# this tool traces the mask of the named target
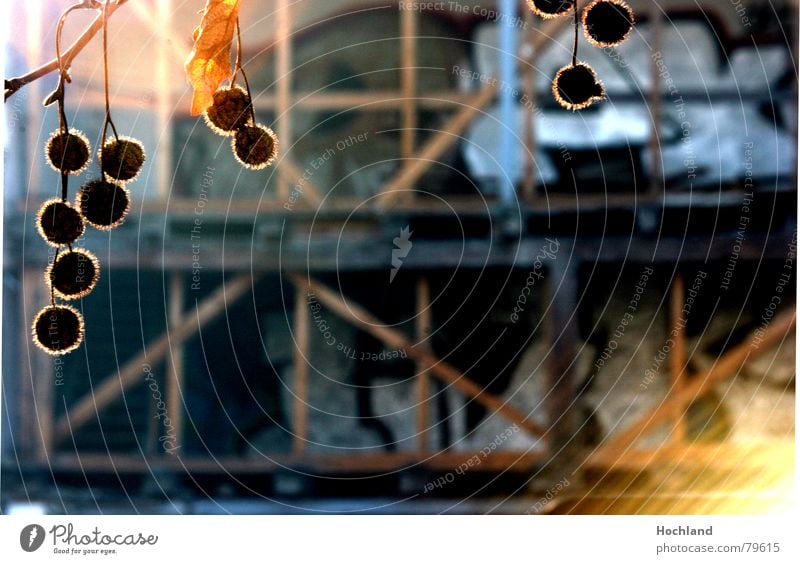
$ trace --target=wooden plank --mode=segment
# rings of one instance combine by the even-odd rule
[[[401,10],[401,88],[403,100],[401,134],[401,158],[410,159],[413,155],[416,135],[417,121],[416,93],[417,89],[417,10]],[[403,166],[409,166],[411,162],[405,161]]]
[[[182,394],[184,375],[184,350],[183,343],[170,343],[168,362],[168,376],[166,384],[166,395],[167,415],[174,428],[173,432],[176,438],[176,443],[180,443],[182,436],[184,417]],[[183,307],[185,294],[184,277],[181,272],[173,272],[170,277],[169,314],[169,327],[172,332],[178,327],[183,319]]]
[[[276,67],[277,97],[277,134],[283,154],[278,160],[286,159],[292,145],[291,101],[292,59],[291,24],[291,5],[289,0],[277,0],[276,14],[277,22],[277,63]],[[284,175],[279,175],[277,193],[280,199],[288,198],[290,186]]]
[[[250,289],[254,281],[248,272],[238,276],[220,286],[216,291],[196,306],[194,314],[187,314],[182,318],[181,322],[148,345],[146,349],[123,365],[117,372],[108,376],[96,387],[73,405],[57,422],[55,436],[57,440],[64,439],[88,422],[119,397],[126,388],[143,378],[143,365],[148,364],[152,365],[164,359],[171,347],[177,346],[192,337],[202,328]]]
[[[292,405],[293,435],[293,453],[299,454],[305,451],[308,438],[308,407],[309,349],[309,328],[310,324],[308,307],[305,294],[299,286],[296,289],[294,319],[294,336],[295,344],[293,356],[293,376],[294,374]]]
[[[623,431],[606,442],[592,455],[591,459],[607,459],[623,456],[628,448],[638,439],[657,426],[669,420],[675,412],[676,408],[685,409],[689,404],[705,394],[716,384],[736,374],[747,361],[764,353],[772,346],[781,343],[795,326],[795,311],[791,309],[780,314],[763,330],[763,334],[753,332],[740,344],[724,354],[716,360],[713,366],[703,373],[691,378],[685,387],[667,398]],[[758,346],[753,346],[759,336]]]
[[[544,306],[548,334],[551,346],[546,358],[548,389],[546,403],[553,431],[551,433],[551,450],[556,451],[570,444],[574,439],[574,435],[578,428],[577,412],[575,404],[577,389],[575,369],[578,337],[577,318],[578,288],[578,263],[568,249],[560,248],[547,279],[547,288],[549,303]]]
[[[468,467],[465,463],[478,453],[472,452],[442,452],[423,459],[416,453],[410,452],[331,454],[277,454],[250,458],[161,456],[144,458],[140,456],[102,453],[60,454],[51,458],[51,468],[59,471],[125,473],[151,472],[155,469],[190,473],[194,475],[235,474],[260,474],[292,468],[330,474],[361,474],[369,472],[386,472],[420,468],[445,472],[454,472],[456,468],[463,467],[466,472],[529,472],[547,458],[545,451],[525,452],[495,450],[485,458],[479,454],[482,463]]]
[[[316,298],[345,320],[383,342],[390,348],[405,351],[408,357],[418,362],[424,369],[485,407],[491,413],[496,413],[519,426],[534,436],[543,436],[547,432],[544,428],[499,397],[490,393],[452,366],[421,347],[417,347],[402,333],[389,327],[365,309],[352,302],[345,303],[337,293],[316,281],[304,279],[296,275],[289,275],[293,282],[299,289],[312,291]]]
[[[669,357],[671,392],[680,392],[685,384],[684,372],[686,365],[686,343],[685,326],[682,319],[685,296],[685,285],[682,277],[679,273],[673,282],[672,287],[670,307],[670,319],[673,335],[674,345]],[[672,417],[674,425],[672,438],[677,441],[683,441],[686,436],[686,427],[684,415],[684,407],[677,405]]]
[[[417,373],[415,385],[417,449],[422,454],[428,451],[430,446],[428,442],[430,421],[429,415],[431,402],[429,377],[425,365],[417,361],[416,368]],[[427,278],[421,277],[417,283],[416,321],[416,346],[431,353],[430,340],[432,325],[432,313],[430,299],[430,286]]]

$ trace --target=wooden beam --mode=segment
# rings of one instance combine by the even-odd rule
[[[378,200],[380,205],[383,209],[390,205],[403,193],[414,185],[442,155],[448,149],[459,140],[462,133],[478,113],[493,100],[497,91],[497,87],[491,84],[484,87],[468,101],[444,127],[434,135],[422,146],[412,162],[407,166],[402,167],[399,173],[379,190],[381,194]]]
[[[279,174],[286,186],[287,191],[285,195],[287,198],[290,190],[298,185],[305,173],[299,169],[289,157],[285,155],[279,161],[277,165]],[[303,197],[313,205],[318,205],[322,203],[321,190],[309,179],[305,179],[302,186]],[[286,201],[280,203],[281,208]],[[278,142],[282,142],[281,138]]]
[[[195,315],[186,314],[174,328],[164,333],[143,351],[130,360],[116,373],[111,374],[71,407],[67,413],[58,420],[55,432],[55,439],[64,439],[88,422],[119,397],[127,387],[143,378],[143,365],[157,363],[164,359],[171,347],[177,346],[192,337],[203,327],[251,288],[254,281],[248,272],[238,276],[227,282],[223,282],[218,289],[195,307]]]
[[[309,314],[306,296],[301,287],[297,286],[295,290],[294,333],[295,343],[293,365],[293,395],[292,399],[293,441],[293,452],[298,455],[304,452],[307,444],[308,432],[308,394],[309,360]]]
[[[389,327],[365,309],[352,302],[345,303],[336,292],[313,280],[306,280],[296,275],[289,276],[298,289],[311,291],[316,298],[349,323],[365,331],[391,348],[405,351],[408,357],[418,362],[424,369],[485,407],[491,413],[497,413],[535,436],[544,436],[547,430],[501,398],[490,393],[455,368],[421,347],[416,346],[402,333]]]
[[[535,156],[537,149],[537,144],[535,124],[537,97],[536,80],[536,63],[538,54],[531,45],[532,30],[536,28],[539,18],[534,18],[532,10],[525,10],[524,22],[527,30],[531,30],[524,34],[524,44],[523,56],[528,60],[528,64],[521,73],[524,78],[524,94],[527,102],[523,106],[525,110],[525,121],[523,125],[523,137],[526,150],[521,192],[523,199],[530,200],[534,197],[536,189],[536,169]]]
[[[548,388],[546,403],[553,430],[551,434],[551,448],[556,451],[574,442],[574,436],[579,426],[575,402],[577,393],[576,372],[576,355],[578,338],[577,317],[578,291],[578,263],[568,249],[560,248],[547,279],[548,303],[545,307],[545,315],[551,348],[546,359]]]
[[[167,414],[173,427],[177,443],[181,443],[184,418],[184,413],[182,397],[182,391],[184,376],[184,350],[183,343],[170,343],[168,363],[168,377],[166,383],[166,396]],[[171,331],[175,330],[183,320],[184,289],[184,278],[182,272],[173,272],[170,277],[169,314],[169,326]]]
[[[685,296],[685,284],[681,275],[677,274],[672,286],[670,309],[670,321],[672,329],[672,337],[674,344],[669,357],[671,391],[680,392],[685,385],[684,373],[686,365],[686,343],[685,324],[686,320],[682,319]],[[674,425],[672,438],[680,443],[686,436],[686,427],[684,415],[684,407],[677,405],[672,417]]]
[[[423,363],[417,362],[416,367],[417,375],[415,384],[416,392],[416,427],[418,451],[423,454],[429,450],[428,436],[430,405],[431,401],[429,376]],[[432,314],[430,298],[430,286],[427,278],[421,277],[417,283],[416,320],[416,347],[431,353],[430,340],[432,325]]]
[[[379,190],[378,204],[383,209],[392,204],[405,190],[409,190],[447,150],[457,142],[466,128],[479,113],[492,102],[499,88],[498,84],[492,82],[473,95],[449,121],[419,149],[412,164],[403,168]],[[570,18],[559,18],[546,22],[532,42],[534,52],[553,39],[551,38],[570,22]],[[509,85],[512,89],[516,85]]]
[[[289,0],[278,0],[276,9],[277,25],[277,66],[276,70],[277,92],[277,134],[283,153],[281,160],[285,159],[292,145],[291,100],[291,77],[292,53],[291,30],[291,5]],[[279,198],[284,199],[289,196],[289,185],[284,175],[279,175],[277,191]]]
[[[599,447],[591,457],[592,461],[623,456],[632,444],[650,430],[670,419],[677,409],[685,409],[689,404],[705,394],[717,383],[736,374],[747,361],[762,354],[772,346],[781,343],[795,326],[795,310],[791,309],[779,315],[762,332],[753,332],[740,344],[718,358],[712,367],[703,373],[692,378],[684,388],[668,397],[634,423]],[[753,345],[758,339],[758,346]]]

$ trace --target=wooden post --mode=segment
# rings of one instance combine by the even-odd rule
[[[304,288],[298,285],[295,288],[294,335],[295,344],[293,358],[293,407],[292,411],[293,429],[293,449],[296,454],[302,454],[306,449],[308,433],[308,387],[309,365],[308,357],[309,351],[309,327],[310,323],[309,314]]]
[[[184,348],[182,342],[171,343],[168,360],[168,377],[166,385],[167,414],[174,429],[174,434],[178,443],[181,441],[184,418],[184,412],[182,404],[182,391],[184,375]],[[170,281],[169,312],[169,323],[170,331],[175,331],[183,320],[183,314],[185,290],[183,276],[181,272],[176,271],[171,274]]]
[[[648,149],[650,153],[652,168],[649,188],[652,195],[659,196],[664,188],[664,178],[661,160],[661,141],[660,132],[663,110],[661,85],[662,81],[656,59],[650,56],[651,72],[651,89],[649,95],[649,107],[653,122],[650,140]],[[651,46],[653,53],[659,52],[662,46],[663,26],[663,20],[662,9],[657,2],[653,2],[650,11],[650,16],[652,29]]]
[[[548,326],[552,347],[547,357],[549,390],[547,403],[551,422],[551,450],[555,452],[569,444],[578,428],[577,413],[574,404],[577,390],[575,378],[575,356],[577,349],[578,333],[577,326],[578,270],[574,259],[568,249],[561,248],[547,279],[549,306],[544,315],[550,320]]]
[[[156,6],[158,30],[156,37],[158,47],[155,72],[156,76],[157,118],[159,136],[157,153],[155,162],[157,183],[156,192],[159,198],[167,199],[171,191],[173,174],[172,141],[172,125],[171,116],[173,109],[171,90],[174,78],[171,73],[171,51],[170,40],[172,33],[171,0],[158,0]]]
[[[426,366],[419,360],[416,364],[417,377],[416,384],[416,427],[418,446],[418,450],[421,456],[425,455],[429,449],[428,438],[430,395],[430,384]],[[417,283],[416,318],[416,346],[430,352],[431,348],[428,340],[430,336],[432,327],[432,315],[430,299],[430,288],[427,278],[421,277]]]
[[[414,151],[417,123],[417,107],[416,103],[417,79],[417,72],[416,68],[417,60],[417,11],[410,9],[401,10],[401,84],[403,101],[401,141],[401,155],[404,160],[404,167],[408,166],[413,155]]]
[[[524,49],[523,54],[528,60],[528,64],[523,70],[525,103],[523,103],[525,120],[523,126],[523,136],[526,150],[522,184],[522,199],[529,201],[533,199],[536,188],[536,178],[535,155],[537,148],[535,123],[537,98],[535,68],[538,55],[538,51],[534,50],[531,44],[532,31],[528,31],[524,36]],[[538,18],[534,18],[532,10],[526,8],[524,20],[526,30],[532,29],[536,24]]]
[[[680,393],[684,386],[684,375],[686,360],[685,320],[682,319],[685,296],[685,285],[682,276],[677,274],[672,286],[670,310],[670,319],[673,335],[674,344],[670,356],[671,393]],[[673,414],[674,424],[673,439],[677,441],[684,441],[686,434],[686,428],[684,414],[684,406],[677,405]]]
[[[276,67],[277,95],[277,133],[283,153],[283,158],[287,157],[292,143],[292,131],[290,107],[291,103],[291,77],[292,54],[291,31],[291,5],[289,0],[278,0],[276,16],[277,20],[277,63]],[[277,193],[280,199],[288,198],[290,186],[285,176],[278,174],[277,179]]]

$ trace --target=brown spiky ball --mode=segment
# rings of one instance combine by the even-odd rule
[[[128,182],[135,179],[141,170],[146,158],[143,145],[138,140],[128,137],[110,138],[103,146],[98,155],[104,175],[108,181]]]
[[[271,129],[258,125],[248,125],[238,130],[232,140],[232,148],[237,159],[244,166],[252,170],[262,169],[270,165],[275,159],[277,155],[278,145],[277,137]]]
[[[579,63],[575,65],[568,65],[561,68],[557,73],[552,84],[553,95],[560,105],[567,109],[574,110],[579,110],[590,106],[593,102],[601,99],[606,95],[602,85],[598,80],[594,71],[590,66],[584,63]]]
[[[36,222],[37,229],[43,238],[51,245],[56,247],[71,244],[77,240],[84,232],[84,221],[80,214],[71,204],[54,199],[44,202],[37,215]]]
[[[618,45],[627,39],[634,25],[634,12],[624,0],[593,0],[585,9],[582,16],[585,34],[588,41],[598,47],[604,48]]]
[[[227,136],[232,135],[239,129],[245,126],[250,122],[252,115],[251,100],[247,93],[237,85],[232,87],[219,89],[213,96],[213,103],[204,114],[206,122],[211,129],[216,133]]]
[[[538,16],[544,19],[549,19],[565,15],[571,11],[574,7],[575,0],[527,0],[527,3],[530,9]]]
[[[90,147],[88,139],[79,130],[71,129],[66,133],[59,130],[52,133],[45,146],[46,160],[55,171],[71,174],[79,174],[87,167],[90,157]]]
[[[95,287],[99,277],[100,270],[99,263],[94,254],[84,249],[74,249],[59,255],[54,262],[48,266],[45,275],[46,281],[60,298],[68,300],[79,299],[89,294]]]
[[[85,184],[79,189],[76,199],[76,206],[85,221],[94,227],[101,230],[108,230],[116,227],[122,223],[130,206],[130,199],[128,190],[124,187],[98,178]]]
[[[34,343],[47,353],[53,355],[63,355],[75,350],[82,343],[84,332],[84,324],[82,315],[74,308],[64,305],[44,307],[36,316],[33,322],[32,331]]]

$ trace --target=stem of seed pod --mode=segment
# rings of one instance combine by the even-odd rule
[[[255,124],[256,120],[253,101],[247,76],[242,66],[241,61],[242,46],[240,26],[238,16],[236,21],[237,43],[237,48],[234,75],[234,81],[237,72],[240,73],[243,79],[248,98],[250,101],[250,111],[253,124]]]
[[[577,66],[578,60],[577,56],[578,52],[579,32],[580,23],[578,5],[578,0],[574,0],[573,4],[574,8],[574,44],[572,62],[572,66]]]
[[[111,0],[107,0],[103,5],[103,23],[102,27],[103,45],[104,83],[105,107],[105,118],[102,133],[101,144],[105,144],[108,126],[110,125],[116,139],[119,139],[118,133],[111,117],[109,94],[108,37],[107,39],[108,21],[108,7]]]

